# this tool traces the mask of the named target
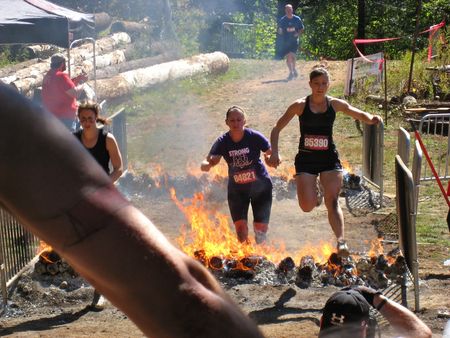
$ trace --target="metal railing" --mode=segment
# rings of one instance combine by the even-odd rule
[[[39,245],[39,239],[26,229],[8,212],[4,209],[0,207],[0,279],[2,298],[1,314],[3,312],[7,303],[7,289],[21,272],[36,255]]]
[[[450,113],[442,113],[440,114],[428,114],[422,117],[419,123],[418,131],[421,134],[422,140],[440,179],[442,180],[446,180],[450,179],[450,139],[449,135]],[[427,181],[436,180],[426,161],[423,162],[420,180],[423,181]]]
[[[362,163],[362,176],[364,181],[370,184],[379,190],[380,198],[380,208],[383,204],[384,184],[384,173],[383,169],[384,155],[384,124],[381,123],[377,125],[372,125],[364,124],[363,129],[363,146],[362,150],[363,154]]]
[[[254,28],[252,24],[233,23],[229,22],[222,22],[221,39],[221,51],[233,58],[239,58],[252,57],[255,50],[255,37]]]
[[[397,216],[399,227],[399,245],[405,258],[406,263],[413,276],[415,303],[415,310],[420,311],[419,294],[419,285],[418,268],[419,266],[417,252],[416,227],[417,205],[416,201],[417,191],[417,187],[415,186],[413,176],[411,172],[403,162],[400,155],[396,155],[395,162],[396,188],[396,202]],[[402,304],[406,306],[409,304]],[[406,297],[403,299],[406,301]]]

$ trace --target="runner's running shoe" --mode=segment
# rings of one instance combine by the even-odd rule
[[[337,245],[337,255],[340,257],[348,257],[350,254],[348,246],[346,241],[344,240],[338,240]]]

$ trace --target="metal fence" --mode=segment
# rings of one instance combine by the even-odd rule
[[[250,58],[254,54],[256,41],[255,36],[254,28],[252,24],[243,24],[239,23],[224,22],[222,23],[221,38],[221,51],[233,58]]]
[[[404,163],[400,156],[396,154],[395,163],[396,187],[396,205],[399,234],[399,245],[405,258],[406,264],[412,274],[414,286],[415,304],[415,311],[420,310],[419,295],[418,259],[417,254],[416,226],[417,206],[416,200],[417,190],[412,173]],[[404,300],[406,303],[406,296]],[[406,306],[409,304],[402,304]]]
[[[24,267],[35,257],[39,246],[39,241],[32,233],[27,230],[8,212],[4,209],[0,207],[0,277],[2,300],[1,313],[3,313],[7,302],[7,288],[21,272]]]
[[[0,206],[0,273],[1,301],[0,315],[4,312],[7,304],[8,294],[8,289],[10,286],[22,272],[25,267],[35,258],[38,253],[40,240],[25,228],[8,212]],[[112,122],[110,129],[117,141],[122,155],[124,170],[128,167],[127,152],[126,114],[123,108],[109,117]]]
[[[422,140],[440,179],[442,180],[446,180],[450,179],[450,141],[449,132],[450,116],[449,112],[444,114],[428,114],[422,117],[419,123],[418,131],[421,133]],[[426,161],[423,162],[420,179],[422,181],[427,181],[436,180]]]
[[[384,172],[383,168],[384,156],[384,124],[381,123],[377,125],[372,125],[364,124],[363,129],[363,143],[362,174],[364,181],[378,189],[380,197],[380,207],[383,203],[384,185]]]

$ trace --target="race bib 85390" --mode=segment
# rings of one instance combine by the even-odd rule
[[[329,147],[329,141],[327,136],[323,135],[305,135],[304,144],[305,149],[314,150],[327,150]]]

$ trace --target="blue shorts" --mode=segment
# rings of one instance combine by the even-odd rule
[[[289,53],[297,53],[299,46],[299,42],[296,38],[296,40],[288,40],[284,42],[284,56],[288,54]]]
[[[248,220],[248,212],[249,206],[251,203],[253,214],[253,220],[257,223],[269,223],[272,203],[272,183],[270,179],[264,178],[251,183],[248,188],[238,188],[234,186],[229,186],[228,191],[228,202],[231,215],[233,222],[241,220]]]

